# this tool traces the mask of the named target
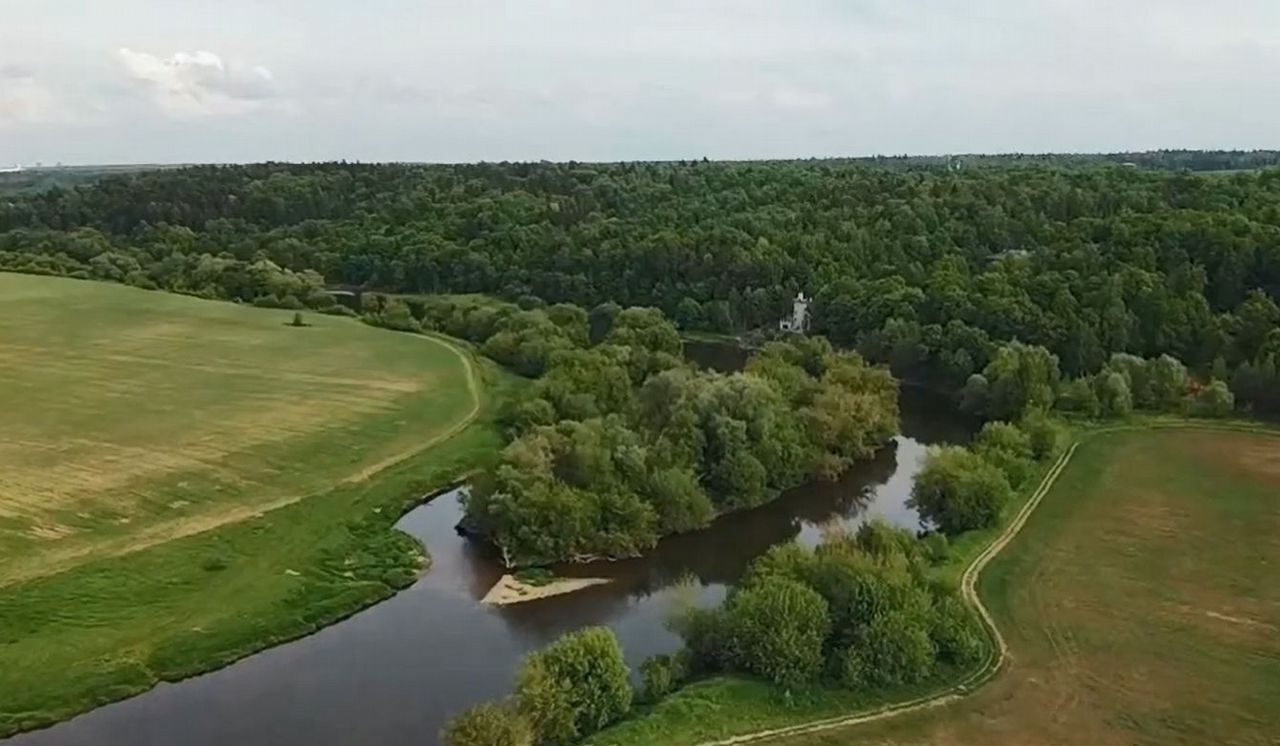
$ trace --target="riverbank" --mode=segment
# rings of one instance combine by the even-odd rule
[[[1004,655],[998,631],[986,624],[986,615],[980,612],[987,635],[987,649],[980,663],[968,669],[945,668],[922,683],[869,693],[820,687],[786,698],[773,687],[761,681],[733,675],[720,676],[688,685],[636,717],[602,732],[584,742],[588,746],[641,746],[652,743],[722,746],[835,727],[848,722],[940,704],[987,681],[998,669]],[[990,560],[989,550],[1015,534],[1029,514],[1052,485],[1070,457],[1074,444],[1065,447],[1050,461],[1041,467],[1029,490],[1024,490],[998,526],[964,534],[952,543],[949,561],[933,570],[941,581],[958,583],[967,602],[974,602],[972,587],[978,573],[971,571]]]
[[[504,606],[543,599],[571,593],[611,582],[609,578],[553,578],[538,584],[523,581],[514,575],[508,574],[502,576],[481,600],[481,603],[492,606]]]
[[[430,560],[420,542],[391,528],[400,515],[431,493],[485,464],[500,448],[503,440],[493,422],[496,405],[518,381],[457,347],[477,377],[477,416],[425,447],[390,455],[379,469],[230,523],[125,554],[87,562],[59,573],[0,588],[0,692],[0,736],[50,725],[84,711],[146,691],[161,682],[176,681],[222,667],[261,650],[312,633],[388,597],[415,581]],[[402,344],[419,345],[422,339],[404,336]]]
[[[1074,430],[1072,443],[1030,483],[1037,486],[1006,510],[1006,517],[999,527],[965,534],[952,543],[952,559],[938,570],[940,578],[959,584],[965,597],[982,618],[989,637],[988,653],[980,664],[967,671],[946,671],[923,685],[869,696],[821,688],[786,701],[766,683],[728,675],[695,683],[658,703],[652,710],[587,740],[591,746],[635,746],[655,742],[717,746],[817,733],[938,707],[961,700],[990,681],[1002,670],[1009,649],[1002,632],[978,592],[985,589],[982,571],[1019,533],[1068,466],[1078,444],[1113,433],[1172,430],[1177,429],[1276,434],[1265,425],[1244,421],[1218,423],[1169,417],[1140,417],[1122,425],[1079,423]]]

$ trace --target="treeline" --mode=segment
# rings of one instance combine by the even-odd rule
[[[1066,376],[1094,375],[1118,352],[1151,359],[1169,353],[1203,376],[1221,359],[1230,378],[1247,365],[1249,373],[1234,392],[1241,406],[1276,412],[1271,332],[1280,320],[1280,170],[1222,176],[1097,165],[1079,168],[1060,157],[1051,164],[950,169],[921,165],[894,169],[841,161],[729,163],[386,165],[335,164],[201,167],[108,178],[94,184],[0,201],[0,261],[8,268],[98,276],[249,301],[269,294],[231,279],[211,283],[192,274],[193,257],[207,255],[251,266],[264,259],[289,272],[315,271],[329,283],[412,293],[481,292],[513,299],[525,295],[590,307],[603,302],[656,307],[686,328],[735,331],[774,325],[798,290],[814,295],[814,331],[877,362],[890,362],[896,374],[956,389],[987,365],[1000,345],[1016,339],[1052,351]],[[109,251],[108,264],[127,264],[125,272],[95,275],[90,262]],[[1189,153],[1152,155],[1156,163],[1204,165]],[[1218,154],[1211,157],[1244,166],[1267,154]]]
[[[1222,172],[1270,168],[1280,166],[1280,151],[1270,150],[1195,150],[1177,149],[1133,152],[1057,154],[1049,153],[966,154],[923,156],[901,155],[843,159],[838,162],[871,165],[888,168],[922,168],[929,167],[954,169],[973,168],[1049,167],[1058,168],[1093,168],[1112,165],[1166,171]]]
[[[325,288],[324,278],[317,272],[307,269],[295,271],[281,267],[268,259],[242,260],[223,254],[171,254],[159,260],[130,251],[114,249],[93,231],[76,231],[71,233],[50,233],[41,245],[41,251],[32,253],[22,234],[0,234],[0,270],[122,283],[147,290],[162,290],[204,298],[249,303],[265,307],[314,310],[340,314],[348,313]]]
[[[836,476],[856,460],[868,458],[898,431],[897,383],[887,371],[870,366],[855,353],[835,351],[823,338],[798,338],[768,343],[743,372],[728,375],[696,370],[682,360],[682,342],[674,326],[657,309],[600,305],[590,312],[564,303],[542,308],[531,298],[521,307],[484,298],[433,298],[375,300],[366,321],[399,329],[432,329],[471,340],[488,356],[536,380],[528,394],[501,416],[512,438],[492,471],[478,478],[467,500],[464,528],[495,543],[509,566],[637,555],[663,536],[704,527],[722,513],[759,506],[787,489],[818,477]]]
[[[1146,359],[1126,353],[1114,353],[1096,374],[1064,379],[1057,356],[1042,347],[1015,342],[1002,346],[981,373],[972,374],[959,394],[961,410],[990,419],[1016,421],[1054,410],[1095,419],[1125,418],[1136,411],[1218,418],[1231,416],[1237,408],[1232,388],[1246,389],[1265,374],[1274,375],[1276,354],[1280,352],[1280,333],[1272,332],[1261,370],[1246,365],[1236,370],[1230,387],[1223,379],[1229,372],[1223,360],[1216,361],[1206,376],[1193,376],[1182,362],[1168,354]]]
[[[1191,375],[1185,365],[1170,355],[1147,359],[1124,353],[1114,354],[1097,374],[1068,379],[1063,378],[1057,357],[1044,348],[1015,342],[1000,348],[982,373],[972,374],[959,396],[961,409],[990,419],[969,447],[947,446],[932,448],[914,485],[911,503],[928,526],[950,535],[997,525],[1009,500],[1036,472],[1035,465],[1056,453],[1061,431],[1051,415],[1054,411],[1091,420],[1121,420],[1139,412],[1211,418],[1231,417],[1236,411],[1233,389],[1219,377],[1206,380]],[[1259,374],[1249,365],[1238,368],[1232,381],[1235,387],[1253,386]],[[1221,360],[1213,366],[1219,375],[1227,375]],[[1260,396],[1275,396],[1274,391],[1259,391]]]

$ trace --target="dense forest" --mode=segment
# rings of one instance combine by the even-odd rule
[[[313,306],[329,302],[322,285],[341,285],[408,293],[477,292],[591,306],[607,301],[660,308],[683,328],[735,332],[773,325],[797,291],[814,294],[814,329],[840,346],[855,346],[870,360],[889,362],[899,376],[928,379],[955,390],[988,364],[1000,343],[1016,339],[1051,351],[1067,376],[1096,373],[1117,351],[1151,359],[1169,353],[1194,371],[1230,377],[1240,405],[1278,410],[1280,339],[1280,170],[1201,174],[1153,167],[1266,166],[1272,153],[1173,153],[1114,156],[993,157],[965,167],[919,159],[889,168],[872,161],[377,165],[350,164],[209,166],[125,175],[0,201],[0,268],[107,279],[268,305]]]

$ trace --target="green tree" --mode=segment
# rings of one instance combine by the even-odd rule
[[[910,503],[924,519],[931,522],[944,532],[951,535],[994,525],[1012,493],[1008,480],[1000,469],[970,450],[956,446],[945,446],[931,449],[913,487]]]
[[[687,676],[683,655],[657,655],[646,659],[640,666],[641,678],[641,699],[646,702],[656,702],[675,690]]]
[[[1147,363],[1148,383],[1151,406],[1161,411],[1174,412],[1181,410],[1188,387],[1188,377],[1186,367],[1174,357],[1166,354]]]
[[[890,686],[919,682],[928,677],[934,667],[935,649],[927,628],[920,619],[898,612],[892,612],[877,617],[856,633],[851,644],[841,652],[839,677],[843,686],[851,689]]]
[[[1058,410],[1088,417],[1096,417],[1100,412],[1101,406],[1093,384],[1088,378],[1076,378],[1064,385],[1058,396],[1055,406]]]
[[[827,602],[814,590],[798,582],[769,576],[757,584],[738,591],[729,600],[727,610],[737,665],[780,686],[792,689],[804,687],[816,681],[823,662],[823,646],[830,624]]]
[[[1029,475],[1034,454],[1030,436],[1017,426],[1003,422],[988,422],[981,430],[975,440],[973,450],[984,459],[1000,468],[1012,486],[1021,485]]]
[[[936,600],[933,606],[929,634],[938,658],[942,661],[956,665],[962,665],[975,662],[981,655],[986,642],[974,616],[959,598],[952,595]]]
[[[516,698],[517,710],[530,725],[538,744],[566,744],[596,732],[619,719],[630,710],[632,699],[629,673],[614,633],[609,628],[593,627],[565,635],[549,646],[527,657],[517,677]]]
[[[441,740],[448,746],[530,746],[533,742],[529,728],[511,708],[501,704],[485,703],[470,708],[451,719],[441,734]]]
[[[1224,381],[1214,379],[1196,394],[1192,407],[1192,412],[1195,416],[1210,418],[1223,418],[1231,416],[1235,408],[1235,397]]]
[[[1060,375],[1057,357],[1043,347],[1028,345],[1015,341],[1001,347],[984,370],[983,375],[990,384],[986,414],[993,419],[1017,420],[1029,411],[1046,410],[1051,407],[1054,401],[1056,388]]]
[[[1062,429],[1051,417],[1044,413],[1032,413],[1023,419],[1019,426],[1021,430],[1027,434],[1031,447],[1032,457],[1037,460],[1042,460],[1056,453],[1060,442],[1064,434]]]
[[[1104,370],[1096,379],[1097,396],[1099,403],[1100,412],[1104,417],[1113,418],[1126,418],[1132,413],[1134,405],[1128,382],[1125,376],[1117,371]]]

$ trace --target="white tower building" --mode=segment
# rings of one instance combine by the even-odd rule
[[[790,316],[779,321],[779,329],[786,332],[805,333],[809,327],[809,307],[812,300],[800,292],[793,301],[793,310]]]

